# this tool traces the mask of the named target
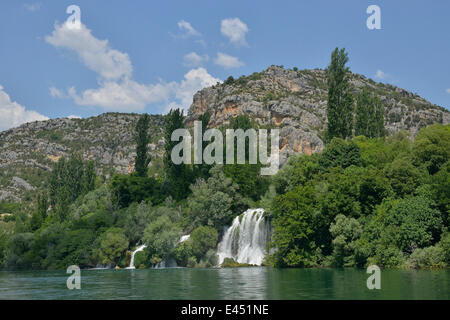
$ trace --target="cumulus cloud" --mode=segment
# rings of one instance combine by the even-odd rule
[[[64,98],[65,96],[65,94],[60,90],[54,87],[49,87],[50,96],[58,98]]]
[[[69,96],[73,99],[76,104],[83,106],[99,106],[106,110],[126,112],[131,111],[143,111],[147,104],[168,101],[172,89],[170,84],[160,84],[152,85],[140,84],[133,80],[127,79],[119,82],[109,81],[103,82],[99,88],[86,90],[78,95],[74,87],[69,89]]]
[[[192,53],[186,54],[183,58],[183,64],[188,67],[196,67],[200,66],[209,61],[209,56],[207,55],[203,55],[201,56],[194,52],[190,52]]]
[[[3,86],[0,85],[0,115],[1,113],[0,122],[0,131],[19,126],[24,123],[29,122],[41,120],[48,120],[48,117],[42,115],[37,112],[32,110],[28,110],[23,106],[18,103],[11,100],[9,95],[4,91]]]
[[[76,115],[70,115],[66,118],[73,119],[81,119],[81,117]]]
[[[235,68],[240,67],[244,65],[244,63],[240,61],[237,57],[234,57],[224,53],[218,52],[217,56],[214,61],[214,63],[226,69]]]
[[[55,47],[67,49],[76,53],[84,65],[98,74],[98,88],[88,89],[78,93],[75,87],[70,88],[66,93],[54,87],[49,88],[51,96],[59,98],[71,98],[78,105],[83,106],[100,107],[107,111],[120,111],[124,112],[137,111],[143,111],[148,104],[155,104],[164,106],[173,105],[186,109],[191,105],[193,93],[205,87],[215,84],[221,80],[212,76],[203,68],[191,69],[180,82],[167,82],[161,81],[154,84],[143,84],[133,80],[132,75],[133,68],[128,54],[112,49],[107,40],[100,40],[93,36],[91,30],[82,24],[80,29],[73,29],[64,24],[62,25],[55,24],[55,28],[51,35],[46,37],[46,41]],[[193,52],[187,55],[186,62],[197,64],[210,58],[206,56],[202,57]],[[193,31],[183,22],[182,28]]]
[[[378,69],[375,75],[375,78],[378,79],[382,80],[387,78],[388,76],[388,74],[379,69],[379,71]]]
[[[100,40],[94,37],[89,29],[82,23],[80,29],[70,28],[67,23],[59,25],[55,24],[54,29],[51,35],[45,37],[45,40],[50,44],[56,47],[68,49],[76,53],[81,60],[88,68],[97,73],[103,78],[109,80],[115,80],[130,77],[132,73],[132,65],[128,54],[110,48],[108,40]]]
[[[184,75],[184,79],[179,83],[172,84],[174,88],[175,96],[180,102],[177,106],[183,109],[187,110],[191,104],[193,96],[195,93],[203,88],[211,86],[216,84],[222,82],[220,79],[216,78],[209,74],[205,68],[199,67],[201,68],[193,69],[191,70]]]
[[[183,33],[184,38],[185,37],[194,36],[201,36],[201,33],[196,30],[190,23],[184,20],[182,20],[177,23],[177,24],[179,28]]]
[[[228,18],[230,19],[225,19],[221,21],[221,32],[224,36],[228,38],[230,42],[236,45],[241,46],[246,46],[248,45],[246,41],[246,35],[249,30],[246,24],[238,18]]]

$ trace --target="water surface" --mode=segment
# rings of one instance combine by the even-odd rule
[[[69,290],[66,286],[67,274],[63,271],[36,271],[16,272],[0,271],[0,299],[450,299],[450,270],[429,271],[425,270],[381,270],[381,290],[367,290],[366,281],[369,275],[364,270],[348,269],[279,269],[260,267],[253,268],[226,268],[204,269],[173,268],[163,269],[113,270],[81,270],[81,290]]]

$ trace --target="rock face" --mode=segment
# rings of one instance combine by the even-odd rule
[[[99,116],[83,119],[57,119],[28,123],[16,128],[0,132],[0,200],[17,201],[27,201],[32,199],[40,187],[44,186],[47,177],[55,161],[74,152],[79,153],[86,159],[95,161],[98,173],[109,177],[113,171],[121,173],[128,173],[134,170],[135,144],[133,134],[139,115],[135,114],[106,113]],[[327,122],[326,112],[327,96],[326,76],[324,70],[288,70],[281,67],[272,66],[264,71],[204,89],[196,93],[186,119],[188,126],[208,109],[211,115],[210,126],[215,127],[227,124],[234,117],[245,113],[265,128],[280,127],[281,165],[291,154],[302,153],[309,154],[320,151],[324,148],[323,137]],[[352,82],[356,93],[364,86],[381,97],[385,107],[385,126],[390,133],[403,129],[410,130],[414,135],[421,127],[435,123],[449,124],[450,113],[443,108],[433,105],[420,97],[405,90],[389,85],[378,83],[357,74],[352,74]],[[154,160],[162,156],[164,143],[163,134],[163,116],[152,114],[150,126],[151,141],[149,148]]]
[[[134,170],[135,152],[134,131],[139,115],[135,114],[105,113],[99,116],[85,119],[55,119],[28,123],[16,128],[0,132],[0,200],[18,201],[28,198],[35,189],[41,187],[45,182],[46,177],[51,170],[53,162],[64,156],[68,156],[74,152],[81,154],[85,160],[94,160],[98,173],[109,177],[113,171],[126,174]],[[149,148],[153,158],[162,157],[162,144],[163,116],[151,115],[150,131],[151,141]]]
[[[241,77],[235,80],[228,80],[221,84],[201,90],[195,94],[186,121],[189,125],[207,110],[211,114],[210,126],[215,127],[227,124],[232,118],[242,114],[246,114],[264,127],[280,127],[280,160],[282,165],[291,154],[309,154],[320,151],[324,148],[323,138],[327,123],[326,109],[327,103],[327,90],[326,75],[324,70],[291,70],[276,66],[271,66],[263,72]],[[432,104],[417,95],[391,85],[377,83],[360,75],[352,74],[352,81],[355,95],[365,86],[382,99],[385,109],[385,126],[389,134],[404,129],[411,131],[414,136],[420,128],[435,123],[449,124],[450,113],[443,108]]]

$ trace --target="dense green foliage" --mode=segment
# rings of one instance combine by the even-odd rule
[[[440,267],[449,266],[448,254],[449,174],[448,134],[449,126],[435,125],[421,130],[414,142],[401,133],[387,138],[371,138],[359,137],[353,141],[334,139],[321,155],[292,157],[289,162],[273,179],[279,195],[272,202],[272,222],[274,229],[272,246],[279,249],[270,257],[273,264],[280,266],[365,266],[372,263],[384,267]],[[423,147],[429,151],[424,155]]]

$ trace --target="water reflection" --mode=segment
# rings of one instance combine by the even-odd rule
[[[81,290],[68,290],[66,286],[67,274],[63,271],[0,272],[0,299],[195,299],[199,300],[204,299],[450,299],[450,270],[427,271],[403,270],[381,270],[381,290],[368,290],[366,286],[367,275],[364,270],[346,269],[279,269],[259,267],[251,268],[195,269],[182,268],[134,270],[82,270]]]

